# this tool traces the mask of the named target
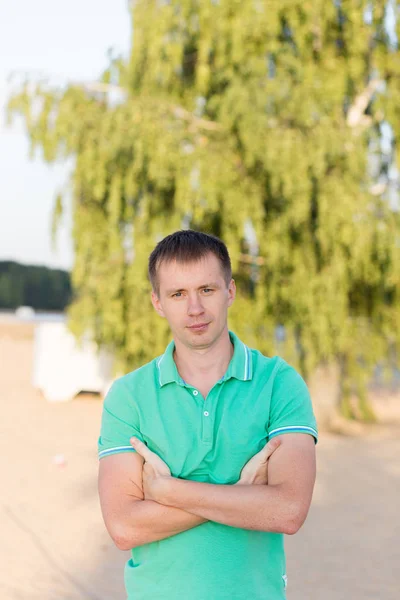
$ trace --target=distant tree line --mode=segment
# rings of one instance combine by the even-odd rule
[[[29,306],[37,310],[62,311],[70,303],[72,294],[70,275],[67,271],[40,266],[24,265],[11,261],[0,261],[0,309],[14,309],[22,305]]]

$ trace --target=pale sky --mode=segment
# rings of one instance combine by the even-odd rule
[[[27,264],[41,264],[53,267],[70,269],[73,261],[70,231],[70,219],[67,215],[60,227],[56,251],[52,251],[50,230],[52,208],[56,193],[64,184],[68,177],[68,165],[60,164],[49,166],[38,157],[31,161],[28,156],[29,146],[21,121],[10,128],[5,126],[4,107],[12,86],[7,82],[9,74],[15,71],[47,76],[58,84],[73,80],[94,81],[107,65],[107,50],[112,47],[116,53],[128,54],[130,42],[131,27],[127,0],[69,0],[65,2],[50,0],[0,0],[0,260],[14,260]]]

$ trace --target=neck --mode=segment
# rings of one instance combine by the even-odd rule
[[[227,327],[221,335],[212,345],[207,348],[197,349],[189,348],[180,343],[179,340],[175,341],[174,359],[179,373],[184,380],[188,382],[200,377],[217,381],[225,374],[233,354],[233,345],[230,339]]]

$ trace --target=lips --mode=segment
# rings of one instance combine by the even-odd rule
[[[209,323],[202,323],[191,326],[188,326],[189,329],[193,331],[201,330],[206,328],[207,327]]]

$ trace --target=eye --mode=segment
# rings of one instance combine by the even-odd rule
[[[173,294],[172,293],[172,297],[176,297],[178,298],[182,296],[182,292],[177,292]]]
[[[213,291],[213,289],[211,288],[205,288],[204,287],[203,292],[208,293]]]

